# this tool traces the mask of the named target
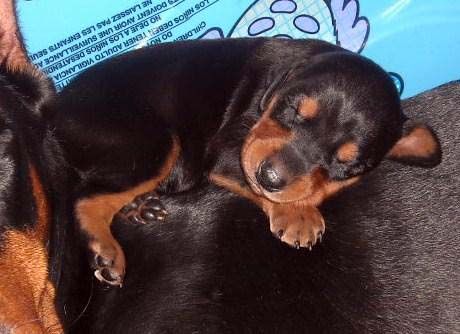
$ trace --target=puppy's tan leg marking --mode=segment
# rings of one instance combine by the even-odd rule
[[[36,220],[33,227],[24,231],[14,230],[7,230],[2,236],[0,256],[0,324],[7,327],[13,333],[62,333],[63,329],[56,312],[54,304],[55,294],[55,289],[48,276],[48,265],[49,257],[47,246],[51,213],[48,201],[38,174],[33,166],[29,166],[29,170],[36,210]]]
[[[125,205],[133,200],[136,196],[154,190],[164,180],[168,177],[174,166],[180,153],[180,146],[177,138],[173,136],[173,146],[163,166],[155,177],[136,186],[124,192],[98,195],[82,199],[78,201],[75,208],[75,212],[81,228],[89,237],[89,246],[96,256],[96,266],[98,264],[106,271],[96,270],[95,274],[98,279],[112,285],[121,285],[125,272],[125,259],[124,254],[120,246],[113,236],[110,230],[110,225],[115,214]]]
[[[268,199],[253,192],[249,186],[239,184],[238,182],[225,176],[217,174],[211,174],[210,179],[213,183],[250,200],[263,209],[269,218],[271,232],[277,236],[284,242],[296,248],[305,247],[311,249],[312,246],[316,244],[317,240],[321,240],[325,230],[325,223],[323,218],[317,207],[327,198],[333,195],[345,187],[354,183],[359,179],[357,177],[344,181],[326,183],[311,196],[302,200],[283,203],[272,202]]]

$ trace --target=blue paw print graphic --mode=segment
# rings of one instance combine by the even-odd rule
[[[341,46],[353,52],[361,52],[365,45],[369,34],[369,22],[366,17],[359,16],[359,0],[260,0],[254,2],[241,16],[227,35],[219,28],[212,28],[205,32],[200,38],[251,37],[306,38],[312,38],[321,39]],[[398,73],[389,72],[400,94],[404,91],[404,81]]]
[[[312,0],[285,0],[265,1],[261,0],[256,2],[251,6],[247,10],[240,18],[229,33],[228,37],[254,37],[267,36],[285,38],[316,38],[326,40],[335,43],[336,41],[332,24],[333,20],[329,8],[324,1]]]
[[[266,36],[284,38],[315,38],[338,44],[352,51],[360,52],[364,46],[369,32],[369,25],[367,19],[359,16],[359,4],[357,0],[332,0],[328,1],[320,0],[260,0],[254,2],[237,21],[226,37],[253,37]],[[214,28],[207,31],[201,38],[223,38],[224,34],[220,28]]]
[[[293,25],[302,33],[309,34],[315,34],[319,32],[320,28],[320,24],[316,18],[310,15],[301,14],[294,17],[292,21]],[[275,18],[271,17],[262,17],[257,19],[250,24],[248,28],[248,36],[255,36],[264,35],[265,32],[269,33],[269,31],[276,27],[276,23]],[[297,3],[291,0],[277,0],[272,3],[270,7],[271,13],[278,16],[278,18],[282,18],[282,15],[294,14],[297,10]],[[274,35],[274,37],[289,38],[293,38],[293,35],[282,33]]]

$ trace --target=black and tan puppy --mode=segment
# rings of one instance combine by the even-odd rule
[[[62,327],[54,306],[55,284],[58,275],[59,251],[54,245],[59,239],[53,226],[60,211],[56,205],[63,194],[62,188],[64,185],[62,155],[52,134],[41,121],[41,107],[55,94],[51,83],[29,63],[17,30],[13,2],[5,0],[0,2],[0,333],[62,333]],[[64,219],[59,220],[64,225]]]
[[[166,221],[140,226],[118,221],[112,226],[126,253],[129,269],[124,288],[94,292],[88,311],[75,326],[75,333],[329,333],[333,334],[428,333],[460,333],[460,269],[458,262],[460,255],[460,180],[459,175],[460,147],[460,82],[442,86],[403,102],[404,111],[411,116],[426,120],[437,129],[443,148],[443,162],[434,169],[407,168],[403,170],[395,164],[385,162],[375,171],[365,176],[358,186],[344,191],[321,207],[330,228],[324,241],[311,252],[301,252],[290,249],[271,237],[266,228],[267,219],[262,211],[250,202],[212,185],[202,185],[182,194],[162,197],[162,201],[169,212]]]
[[[381,68],[369,60],[328,43],[312,40],[234,39],[235,40],[193,41],[162,45],[140,50],[108,60],[90,69],[76,79],[64,90],[50,115],[60,141],[64,145],[66,157],[79,175],[78,200],[74,209],[94,255],[95,274],[101,280],[114,285],[121,284],[125,270],[125,262],[122,250],[110,232],[110,222],[119,210],[134,221],[148,221],[162,216],[164,212],[152,190],[170,193],[185,191],[208,177],[215,183],[250,199],[265,211],[269,218],[271,231],[291,246],[311,248],[325,231],[324,221],[317,207],[328,197],[356,181],[361,175],[375,167],[386,156],[402,162],[427,166],[439,164],[441,152],[437,139],[427,126],[410,121],[402,113],[397,92],[390,78]]]

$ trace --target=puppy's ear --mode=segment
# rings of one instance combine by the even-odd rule
[[[11,0],[2,0],[0,3],[0,63],[10,70],[15,71],[29,67],[30,63],[23,44],[22,39],[17,22],[15,6],[15,1]]]
[[[407,120],[404,125],[402,136],[392,148],[387,155],[387,158],[401,163],[409,165],[429,168],[438,165],[441,161],[442,153],[439,141],[435,133],[428,125],[420,123],[415,123],[411,120]]]
[[[267,83],[268,88],[266,90],[260,102],[260,106],[259,107],[261,111],[265,111],[269,102],[273,96],[275,91],[283,86],[293,72],[295,68],[291,68],[286,71],[279,71],[278,73],[274,73],[268,76]]]
[[[0,0],[0,63],[2,74],[6,76],[14,88],[22,95],[23,101],[34,114],[40,116],[42,105],[54,95],[54,87],[50,79],[48,78],[30,62],[26,52],[18,25],[14,0]]]

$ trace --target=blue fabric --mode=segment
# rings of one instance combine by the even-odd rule
[[[184,39],[262,36],[276,36],[280,38],[319,38],[339,45],[372,58],[392,74],[404,97],[410,96],[448,81],[460,78],[459,56],[460,52],[460,1],[444,0],[282,0],[130,0],[46,0],[18,0],[18,7],[22,29],[31,59],[51,76],[59,88],[63,87],[78,73],[102,60],[123,52],[148,45]]]

